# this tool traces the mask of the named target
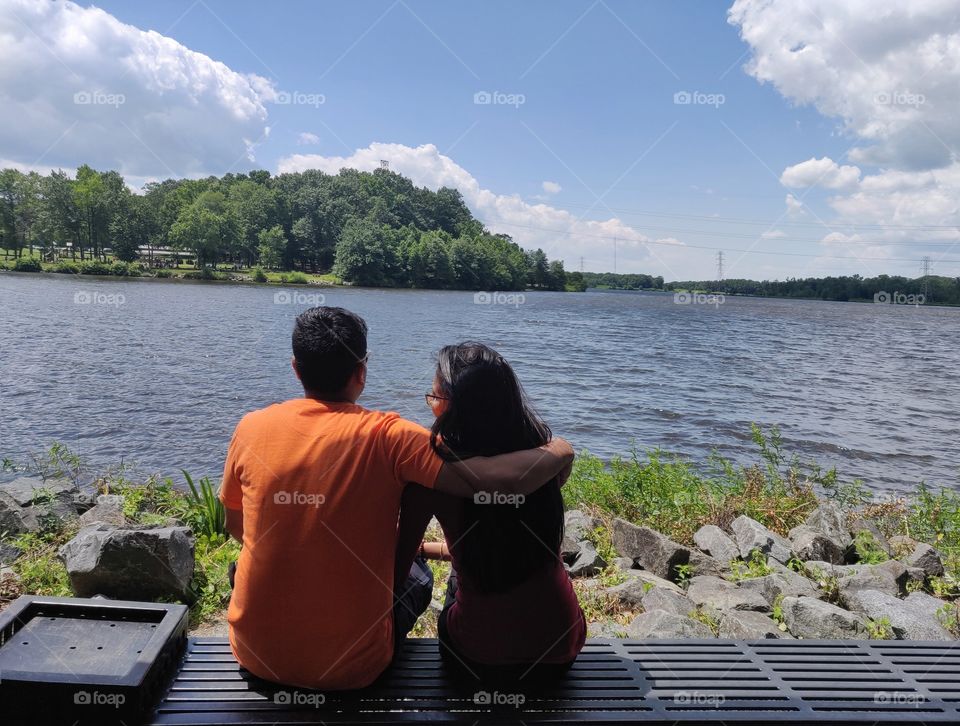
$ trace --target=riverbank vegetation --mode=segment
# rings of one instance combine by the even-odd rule
[[[885,537],[903,536],[934,545],[943,557],[944,575],[929,579],[928,588],[940,598],[960,596],[960,494],[949,488],[937,489],[920,483],[911,494],[900,496],[875,495],[861,481],[842,482],[834,470],[824,471],[785,454],[777,429],[765,432],[753,426],[756,460],[741,466],[716,455],[700,465],[655,451],[640,453],[606,463],[583,451],[563,492],[567,508],[584,510],[602,523],[590,536],[598,551],[609,564],[614,560],[611,533],[614,517],[653,528],[681,544],[693,545],[693,533],[705,523],[725,528],[743,513],[784,536],[823,502],[829,500],[841,507],[851,519],[866,518],[877,524]],[[87,472],[87,464],[60,444],[28,462],[3,461],[3,470],[48,479],[65,478],[84,484],[84,489],[98,493],[123,495],[123,515],[129,524],[186,524],[196,536],[196,568],[191,590],[192,623],[197,624],[221,617],[229,597],[228,568],[238,555],[239,545],[225,534],[221,510],[211,496],[213,484],[207,479],[192,480],[186,472],[179,486],[172,479],[155,476],[135,480],[126,466],[99,473]],[[0,532],[0,547],[11,564],[0,573],[0,606],[22,593],[70,595],[69,580],[56,552],[79,530],[78,521],[50,519],[40,531],[12,536]],[[592,619],[616,618],[616,607],[590,585],[577,580],[578,591]],[[882,563],[889,555],[872,545],[869,536],[858,536],[855,545],[861,563]],[[434,563],[437,585],[435,599],[442,602],[448,564]],[[598,574],[598,583],[612,586],[621,576],[613,567]],[[745,562],[740,577],[758,576],[762,563]],[[435,613],[423,619],[415,634],[432,634]]]
[[[116,265],[139,262],[142,274],[164,276],[163,271],[186,262],[202,274],[228,274],[242,269],[307,274],[333,274],[344,283],[367,286],[486,290],[565,289],[569,283],[577,287],[576,275],[569,282],[561,260],[549,260],[543,250],[523,250],[506,235],[492,235],[471,213],[457,190],[443,187],[435,191],[415,186],[408,178],[381,168],[371,173],[345,169],[334,175],[314,170],[274,176],[264,170],[199,179],[170,179],[146,184],[139,195],[130,191],[119,172],[100,172],[84,164],[73,178],[61,170],[45,175],[0,169],[0,246],[11,269],[39,272],[37,265],[46,261],[66,272],[74,265],[106,265],[106,271],[86,274],[115,274]]]

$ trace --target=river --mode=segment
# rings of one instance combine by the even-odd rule
[[[960,430],[960,310],[934,307],[742,298],[676,304],[672,294],[599,292],[479,296],[466,292],[274,287],[161,280],[126,280],[0,273],[0,455],[21,460],[59,440],[100,466],[125,460],[143,471],[219,476],[233,426],[246,411],[301,394],[290,367],[290,334],[295,313],[318,302],[346,307],[364,316],[370,328],[368,386],[360,403],[392,410],[427,425],[431,418],[422,396],[431,386],[433,353],[444,344],[472,338],[495,346],[514,366],[530,397],[555,431],[581,449],[606,457],[657,447],[702,462],[712,449],[741,462],[754,460],[749,424],[780,425],[788,451],[837,469],[846,481],[858,476],[874,490],[906,492],[920,481],[957,486]]]

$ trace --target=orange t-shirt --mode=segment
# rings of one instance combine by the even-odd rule
[[[307,688],[340,689],[364,687],[376,679],[391,661],[393,653],[393,581],[398,513],[403,486],[410,481],[433,487],[443,462],[432,450],[427,430],[392,413],[373,412],[355,404],[322,402],[302,397],[246,414],[237,426],[228,451],[220,497],[227,507],[243,511],[243,544],[228,612],[231,648],[242,666],[261,678]]]

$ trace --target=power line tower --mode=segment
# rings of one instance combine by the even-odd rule
[[[717,274],[718,288],[721,287],[724,279],[724,262],[723,260],[724,254],[722,250],[718,250],[716,254]]]
[[[932,273],[931,270],[932,267],[931,262],[931,258],[927,256],[922,257],[921,271],[921,275],[923,279],[922,286],[924,298],[924,302],[929,302],[929,279]]]

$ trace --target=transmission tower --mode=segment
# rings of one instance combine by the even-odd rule
[[[922,288],[923,288],[924,302],[929,302],[929,279],[932,273],[931,270],[931,258],[927,256],[922,257],[921,271],[921,275],[923,279]]]
[[[724,254],[722,250],[718,250],[716,254],[717,274],[718,287],[722,286],[722,283],[724,279],[724,265],[723,258]]]

